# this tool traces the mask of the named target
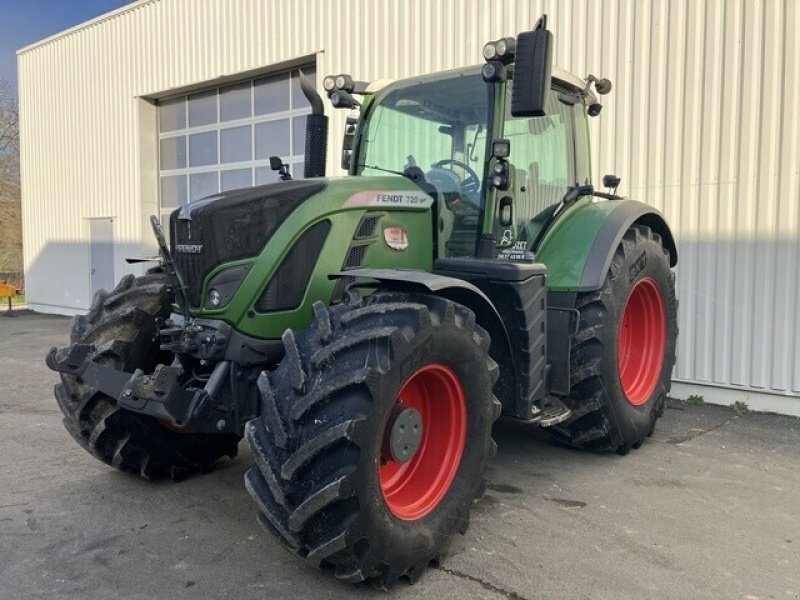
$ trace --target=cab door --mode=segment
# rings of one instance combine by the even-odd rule
[[[503,137],[510,140],[511,150],[508,160],[509,166],[509,189],[498,193],[498,205],[502,204],[502,197],[510,196],[513,209],[512,225],[508,227],[497,226],[495,232],[500,248],[531,252],[533,243],[547,217],[571,187],[588,177],[587,168],[576,161],[576,115],[583,105],[579,97],[558,88],[551,89],[547,98],[546,115],[541,117],[512,117],[511,112],[511,87],[509,84],[506,95],[504,128]]]

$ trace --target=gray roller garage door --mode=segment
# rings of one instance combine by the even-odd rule
[[[310,112],[310,106],[300,90],[297,70],[286,72],[195,92],[159,101],[159,147],[161,216],[163,221],[173,209],[183,204],[217,192],[276,181],[278,175],[269,169],[269,156],[277,155],[290,165],[294,176],[302,176],[305,118]],[[315,80],[315,66],[300,67],[313,84]]]

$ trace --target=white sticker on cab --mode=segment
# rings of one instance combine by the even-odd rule
[[[371,206],[376,207],[401,207],[428,208],[432,205],[433,201],[432,197],[421,191],[392,191],[370,190],[356,193],[346,200],[344,208]]]

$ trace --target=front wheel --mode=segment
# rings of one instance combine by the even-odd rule
[[[659,235],[645,225],[634,225],[625,234],[616,251],[602,289],[579,295],[576,307],[580,314],[579,327],[571,342],[571,394],[567,402],[573,412],[569,420],[548,430],[555,437],[570,444],[592,450],[610,450],[622,454],[639,447],[645,438],[652,434],[657,420],[663,413],[674,365],[677,333],[677,305],[674,274],[670,268],[670,257]]]
[[[499,370],[488,354],[489,338],[467,308],[444,299],[426,295],[377,293],[363,302],[355,301],[329,309],[317,302],[312,326],[297,335],[288,330],[284,337],[286,356],[275,372],[261,375],[262,417],[247,424],[246,435],[257,464],[246,475],[246,486],[260,508],[260,522],[294,553],[320,566],[331,567],[337,578],[352,582],[367,580],[387,589],[402,575],[415,582],[433,559],[441,558],[453,533],[466,531],[471,505],[481,490],[486,461],[495,449],[490,430],[501,409],[491,392]]]
[[[153,418],[128,411],[118,406],[115,399],[95,389],[73,374],[60,373],[61,382],[54,389],[56,399],[63,414],[65,427],[74,439],[93,456],[116,469],[154,479],[166,476],[178,480],[194,473],[209,471],[217,460],[224,456],[236,457],[240,436],[226,434],[183,433],[169,429]],[[150,374],[161,359],[171,361],[159,356],[158,321],[169,316],[174,298],[168,277],[164,273],[156,272],[137,278],[132,275],[125,276],[111,293],[101,290],[95,296],[89,314],[74,318],[69,344],[84,344],[92,347],[89,358],[99,365],[130,373],[138,369]],[[68,346],[52,353],[63,357],[69,354]]]

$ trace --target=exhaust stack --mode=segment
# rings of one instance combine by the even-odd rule
[[[299,72],[301,90],[311,105],[312,113],[306,117],[305,149],[304,164],[304,178],[324,177],[326,169],[326,160],[328,129],[328,118],[324,113],[323,101],[301,70]]]

